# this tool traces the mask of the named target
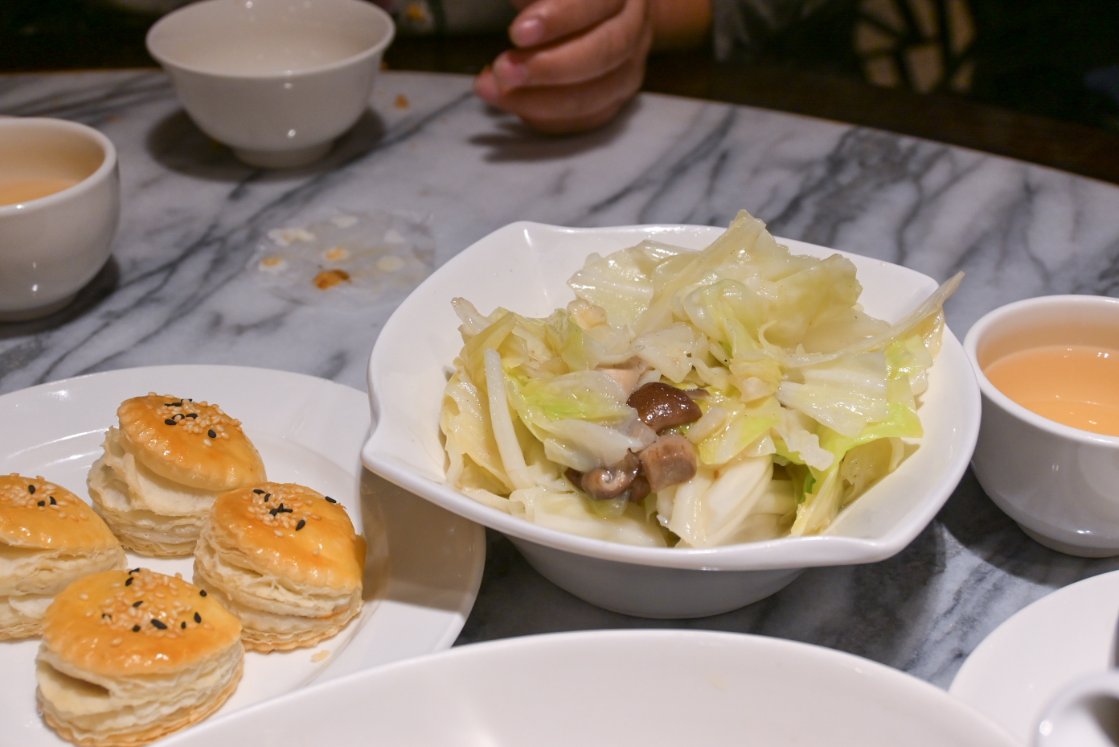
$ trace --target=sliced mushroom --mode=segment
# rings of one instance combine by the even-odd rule
[[[579,475],[577,483],[582,490],[592,499],[612,499],[620,497],[631,487],[641,468],[641,461],[631,452],[627,452],[626,456],[619,462],[613,465],[593,469]]]
[[[693,422],[701,417],[702,411],[690,395],[686,391],[662,382],[649,382],[637,389],[627,400],[627,404],[636,409],[641,420],[652,429],[659,432],[665,429]]]
[[[638,358],[632,358],[624,363],[617,366],[602,367],[597,370],[606,374],[620,386],[628,398],[635,390],[641,375],[647,370],[647,365]]]
[[[648,482],[651,491],[656,492],[664,488],[690,480],[697,473],[698,459],[694,446],[683,436],[672,432],[658,437],[654,443],[642,450],[638,455],[643,475]]]

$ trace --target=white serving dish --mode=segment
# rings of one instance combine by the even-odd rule
[[[116,423],[116,407],[123,399],[152,391],[212,401],[239,420],[260,452],[270,479],[283,482],[301,482],[337,499],[348,510],[356,528],[365,534],[369,547],[363,611],[340,635],[311,648],[273,654],[247,653],[242,681],[218,714],[233,713],[265,700],[372,667],[450,647],[457,637],[476,598],[485,559],[485,539],[480,527],[405,493],[361,468],[358,452],[370,426],[367,399],[363,392],[319,378],[273,370],[226,366],[161,366],[110,371],[41,385],[0,396],[0,472],[40,475],[86,497],[85,476],[100,452],[106,428]],[[36,711],[34,670],[38,639],[0,643],[0,744],[24,747],[53,747],[67,744],[44,725]],[[192,578],[192,559],[155,559],[129,553],[129,567],[143,566]]]
[[[932,685],[882,665],[849,654],[796,642],[743,634],[674,630],[621,630],[531,636],[471,645],[357,675],[223,719],[216,720],[162,743],[168,747],[255,744],[358,746],[371,744],[460,746],[489,745],[531,745],[538,747],[577,745],[638,745],[648,747],[759,745],[858,745],[862,747],[1011,747],[1015,744],[994,725]]]
[[[1118,664],[1116,642],[1119,619],[1119,570],[1094,576],[1054,591],[1017,612],[991,632],[967,658],[955,676],[949,690],[950,694],[998,724],[1023,745],[1031,744],[1046,706],[1063,690],[1083,678],[1115,670]]]
[[[825,534],[703,549],[642,548],[582,537],[539,526],[477,502],[444,483],[444,456],[438,424],[445,376],[461,346],[459,322],[449,302],[457,295],[469,299],[485,314],[499,305],[529,316],[545,316],[574,297],[565,282],[591,252],[603,254],[633,245],[650,236],[681,246],[702,248],[722,232],[720,228],[689,226],[641,226],[577,229],[523,222],[508,225],[475,243],[435,272],[402,303],[380,333],[369,363],[369,388],[375,414],[375,428],[362,453],[363,462],[375,472],[442,507],[505,534],[536,569],[559,586],[596,605],[628,614],[664,618],[700,617],[736,609],[781,590],[806,568],[876,562],[894,555],[916,537],[950,496],[968,465],[979,427],[979,395],[975,378],[958,340],[947,329],[920,411],[926,434],[919,449],[841,514]],[[910,269],[855,255],[845,255],[856,264],[867,312],[888,320],[901,318],[937,287],[936,281]],[[792,252],[827,257],[834,250],[787,240]]]

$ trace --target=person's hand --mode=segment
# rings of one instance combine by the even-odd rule
[[[572,133],[596,128],[613,119],[640,88],[654,33],[648,0],[513,0],[520,10],[509,29],[513,48],[499,55],[475,80],[474,89],[478,96],[496,107],[519,117],[529,126],[546,133]]]

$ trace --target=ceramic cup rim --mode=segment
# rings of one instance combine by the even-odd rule
[[[385,30],[375,41],[358,52],[343,58],[320,64],[297,69],[250,73],[227,71],[218,71],[187,62],[163,49],[161,37],[178,33],[177,26],[190,17],[207,17],[216,6],[229,4],[231,0],[200,0],[183,6],[160,18],[148,31],[145,37],[145,47],[161,66],[204,78],[220,80],[266,81],[280,79],[294,79],[328,73],[362,63],[384,52],[395,38],[395,23],[390,15],[376,4],[359,0],[318,0],[320,5],[348,6],[380,20]]]
[[[1033,297],[1005,304],[986,313],[971,326],[964,339],[964,350],[971,364],[985,400],[1026,424],[1055,437],[1119,451],[1119,436],[1098,433],[1063,424],[1040,415],[1013,400],[996,387],[986,375],[978,359],[978,349],[982,341],[1001,324],[1023,313],[1044,309],[1079,307],[1101,307],[1119,314],[1119,298],[1094,295],[1062,294]]]
[[[97,129],[78,122],[58,118],[42,117],[0,117],[0,138],[4,131],[14,129],[45,131],[52,130],[66,132],[84,137],[98,145],[102,152],[102,162],[94,171],[76,183],[59,191],[30,200],[8,205],[0,205],[0,219],[12,216],[30,214],[68,200],[93,189],[102,182],[115,170],[117,162],[117,151],[111,140]]]

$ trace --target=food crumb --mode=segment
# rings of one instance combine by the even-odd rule
[[[339,214],[333,216],[329,219],[330,223],[340,228],[348,228],[358,224],[358,218],[355,216],[347,214]]]
[[[323,255],[324,260],[331,262],[340,262],[350,257],[350,252],[344,247],[336,245],[325,251]]]
[[[389,255],[379,259],[376,264],[378,269],[385,272],[395,272],[401,270],[405,265],[404,260],[397,256],[393,255]]]
[[[406,95],[402,94],[398,94],[395,99],[394,104],[397,109],[408,109],[410,105],[409,100]]]
[[[349,273],[339,269],[332,269],[319,272],[315,277],[313,281],[314,285],[320,289],[325,290],[349,281],[350,277]]]
[[[286,262],[283,258],[275,256],[266,256],[260,260],[259,265],[260,270],[268,272],[276,272],[281,270],[285,267]]]
[[[319,663],[325,660],[330,657],[330,652],[326,650],[320,650],[311,655],[311,661],[314,663]]]
[[[307,242],[314,241],[316,237],[313,233],[301,228],[280,228],[268,231],[268,236],[272,241],[281,246],[288,246],[295,242]]]

